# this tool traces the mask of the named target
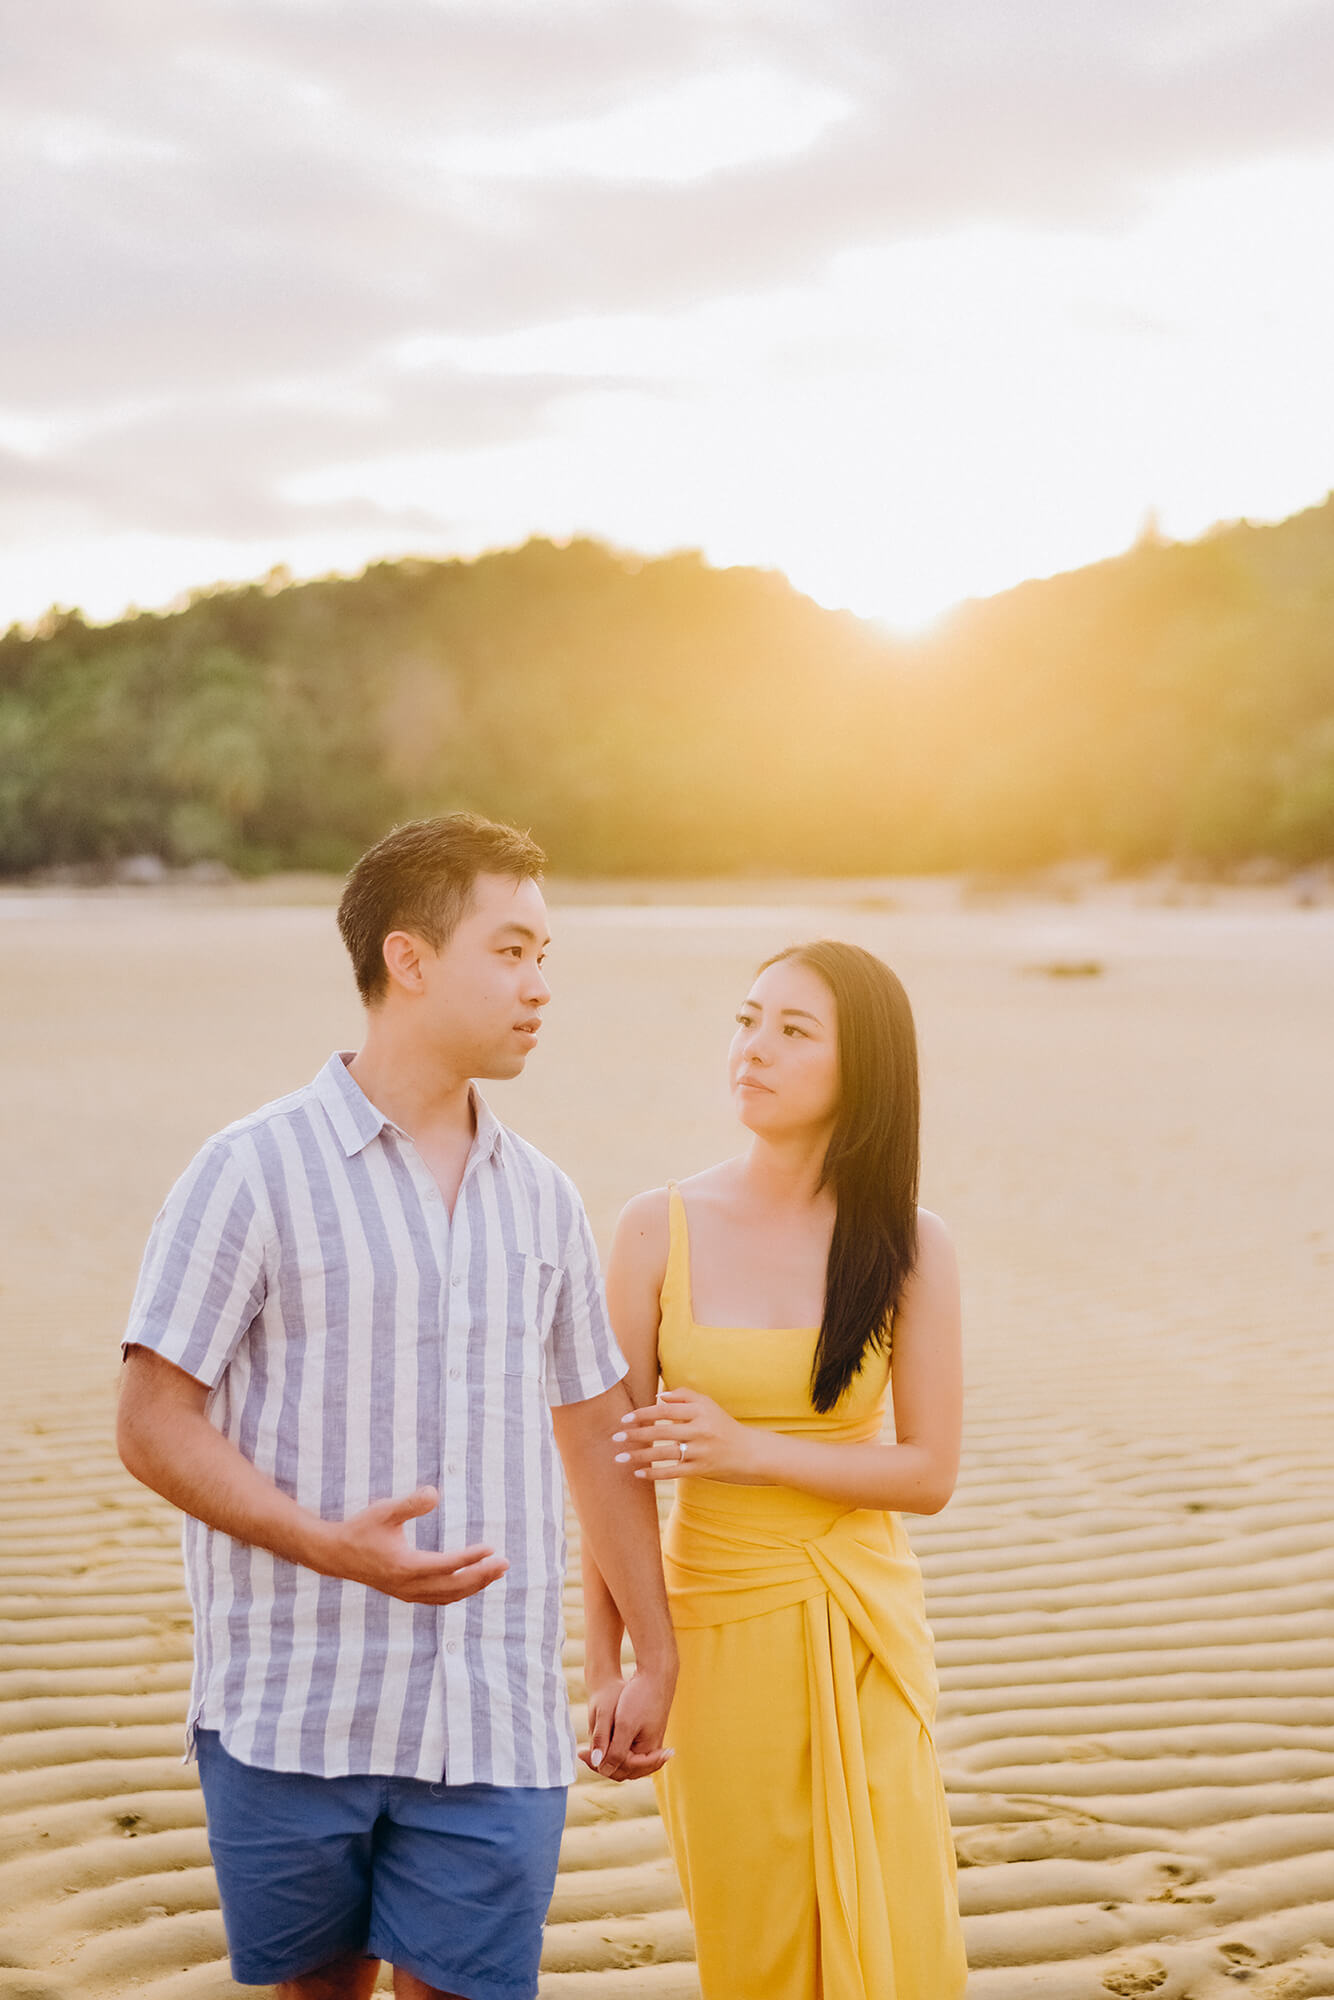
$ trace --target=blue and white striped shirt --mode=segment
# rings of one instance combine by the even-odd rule
[[[231,1754],[250,1765],[326,1776],[380,1772],[437,1781],[551,1787],[573,1781],[574,1746],[563,1674],[564,1489],[548,1406],[596,1397],[626,1373],[606,1318],[594,1245],[578,1194],[561,1170],[497,1121],[475,1092],[476,1132],[452,1219],[413,1142],[366,1099],[337,1054],[309,1085],[237,1122],[207,1142],[170,1194],[150,1237],[125,1339],[156,1351],[209,1386],[208,1417],[282,1491],[329,1520],[424,1484],[439,1488],[440,1508],[404,1529],[417,1548],[443,1551],[486,1542],[509,1559],[508,1573],[474,1597],[451,1606],[412,1605],[286,1561],[187,1518],[183,1542],[197,1634],[189,1726],[217,1729]]]

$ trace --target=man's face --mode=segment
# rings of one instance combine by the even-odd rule
[[[502,1079],[517,1076],[536,1043],[543,1010],[551,995],[540,968],[549,939],[546,906],[537,882],[483,873],[477,877],[471,906],[444,947],[437,953],[422,945],[420,956],[423,981],[421,1026],[435,1056],[462,1076]]]

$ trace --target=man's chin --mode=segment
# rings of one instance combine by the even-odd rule
[[[481,1065],[471,1073],[481,1080],[510,1080],[520,1075],[532,1050],[525,1048],[494,1053]]]

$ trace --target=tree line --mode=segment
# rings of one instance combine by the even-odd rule
[[[766,869],[833,874],[1025,868],[1096,854],[1118,869],[1166,861],[1222,868],[1262,854],[1293,865],[1334,857],[1334,499],[1274,527],[1233,523],[1189,544],[1148,537],[1120,557],[963,606],[922,639],[896,642],[868,622],[818,608],[774,572],[712,569],[693,553],[646,561],[584,539],[562,547],[540,540],[473,560],[382,562],[356,577],[198,592],[185,607],[95,627],[68,611],[0,638],[0,871],[10,874],[151,852],[176,865],[211,859],[252,874],[280,867],[339,870],[395,820],[464,805],[531,827],[564,873],[687,873]]]

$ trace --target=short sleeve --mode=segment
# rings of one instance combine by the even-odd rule
[[[152,1227],[122,1345],[138,1344],[159,1354],[211,1388],[216,1384],[265,1300],[265,1234],[258,1205],[228,1145],[215,1139],[205,1146],[173,1188]]]
[[[552,1366],[549,1376],[549,1402],[554,1406],[592,1399],[626,1376],[628,1366],[613,1335],[607,1312],[596,1246],[581,1201],[568,1183],[562,1192],[569,1205],[562,1247],[562,1278],[557,1297],[552,1333]]]

